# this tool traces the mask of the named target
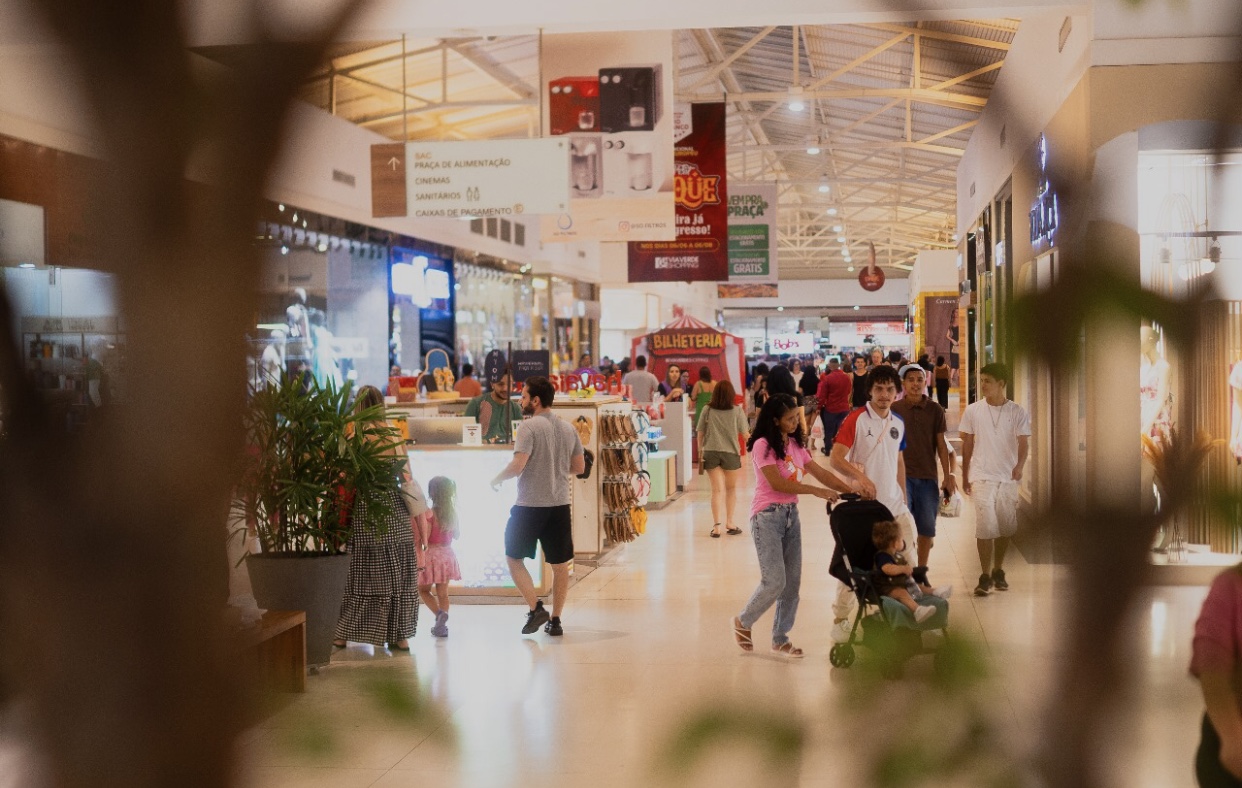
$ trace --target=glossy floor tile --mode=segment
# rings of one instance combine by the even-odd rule
[[[825,786],[873,784],[875,763],[886,752],[907,753],[920,744],[939,754],[974,720],[986,721],[987,750],[961,762],[986,764],[989,752],[1021,758],[1040,738],[1040,713],[1052,689],[1067,578],[1063,566],[1027,563],[1014,551],[1006,566],[1012,590],[978,599],[968,595],[978,575],[969,507],[962,518],[945,519],[930,563],[935,582],[955,584],[950,620],[953,636],[977,645],[990,672],[967,688],[939,692],[929,656],[912,660],[902,681],[881,682],[865,648],[850,671],[831,668],[828,658],[835,582],[825,573],[832,546],[825,510],[814,499],[803,500],[804,567],[800,609],[792,638],[808,652],[805,660],[789,663],[766,652],[771,613],[755,626],[757,653],[744,655],[733,643],[729,623],[758,583],[758,570],[748,525],[744,536],[710,539],[711,516],[705,484],[697,478],[689,491],[665,510],[652,512],[647,534],[612,553],[573,588],[566,612],[564,638],[519,634],[525,611],[516,605],[455,605],[445,641],[419,630],[409,655],[353,645],[308,680],[308,693],[290,696],[239,742],[245,788],[300,786],[480,788],[515,786]],[[1147,588],[1130,620],[1133,687],[1110,729],[1110,778],[1115,785],[1172,788],[1193,785],[1191,765],[1202,707],[1197,686],[1186,674],[1191,633],[1205,587]],[[0,788],[32,785],[23,776],[20,731],[0,729]],[[776,733],[788,730],[802,745],[767,758]],[[929,782],[938,785],[973,785],[978,774],[953,773]],[[701,736],[683,748],[690,719],[699,719]],[[748,468],[739,506],[746,512],[753,484]]]
[[[245,747],[249,786],[315,784],[339,772],[341,784],[397,788],[420,785],[451,786],[827,785],[869,784],[875,754],[853,708],[928,696],[932,671],[930,657],[915,658],[900,683],[869,685],[865,649],[850,672],[828,665],[834,583],[825,572],[832,545],[825,511],[810,498],[803,501],[804,567],[801,603],[793,638],[809,655],[796,663],[767,654],[770,613],[755,626],[757,653],[745,655],[733,644],[728,624],[756,586],[758,571],[750,535],[710,539],[711,516],[704,483],[699,481],[671,507],[652,513],[647,534],[617,551],[574,587],[567,607],[564,639],[519,634],[525,611],[514,605],[457,605],[452,609],[449,639],[437,640],[420,630],[409,656],[353,646],[309,682],[309,691],[259,726],[270,735],[253,738]],[[1026,564],[1015,550],[1006,563],[1012,590],[978,599],[968,595],[979,575],[970,515],[941,521],[941,534],[930,560],[935,581],[955,584],[951,615],[953,633],[979,645],[991,674],[965,693],[973,700],[919,712],[950,725],[967,705],[990,721],[999,747],[1019,757],[1033,746],[1057,661],[1059,608],[1067,596],[1064,567]],[[1133,621],[1134,689],[1115,727],[1112,776],[1119,786],[1193,786],[1190,766],[1201,707],[1196,684],[1186,676],[1191,631],[1205,588],[1149,588]],[[695,760],[669,754],[693,714],[715,710],[731,732]],[[798,757],[779,757],[774,766],[760,757],[764,733],[791,722],[799,726],[804,744]],[[389,716],[377,707],[376,683],[433,704],[414,719]],[[318,751],[297,744],[310,727],[315,741],[333,741]],[[745,514],[753,482],[749,478],[739,504]],[[958,775],[939,784],[970,784],[971,778]]]

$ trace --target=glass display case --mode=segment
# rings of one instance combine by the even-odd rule
[[[498,492],[491,488],[490,482],[512,459],[512,446],[428,446],[410,450],[409,455],[411,472],[426,491],[433,476],[446,476],[456,483],[460,536],[452,543],[462,571],[462,580],[451,587],[453,593],[475,595],[518,595],[509,575],[504,548],[504,533],[516,495],[516,481],[507,481]],[[546,593],[550,572],[545,572],[541,552],[536,560],[526,562],[538,593]]]

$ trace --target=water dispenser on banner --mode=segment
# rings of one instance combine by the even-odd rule
[[[549,129],[551,135],[559,135],[600,130],[600,83],[597,77],[565,77],[550,81],[548,89]]]
[[[634,131],[652,131],[660,119],[662,111],[662,69],[660,65],[648,66],[605,68],[599,70],[599,96],[600,130],[606,133]]]
[[[603,193],[603,176],[602,141],[600,135],[575,135],[570,138],[570,179],[571,195],[576,198],[600,197]]]
[[[605,193],[609,196],[634,196],[658,190],[663,180],[663,172],[654,153],[652,135],[638,133],[603,135],[603,162]]]

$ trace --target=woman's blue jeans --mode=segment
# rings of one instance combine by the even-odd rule
[[[739,617],[742,626],[748,629],[775,603],[776,607],[773,625],[773,645],[780,645],[789,641],[788,634],[793,627],[798,606],[802,565],[802,547],[800,519],[797,504],[774,504],[751,516],[751,532],[756,548],[762,580]]]

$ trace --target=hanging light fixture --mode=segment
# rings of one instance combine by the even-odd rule
[[[826,174],[821,177],[818,188],[818,192],[826,194],[830,191],[830,187],[827,176]]]
[[[805,108],[805,104],[802,99],[803,89],[801,86],[794,86],[789,89],[790,98],[788,106],[792,112],[802,112]]]

